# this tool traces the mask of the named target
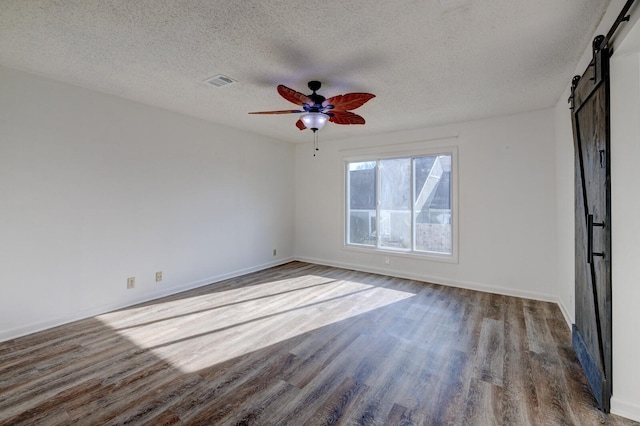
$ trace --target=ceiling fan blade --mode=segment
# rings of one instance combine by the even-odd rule
[[[282,114],[295,113],[299,113],[306,112],[303,110],[281,110],[277,111],[269,111],[253,112],[249,112],[249,114]]]
[[[296,122],[296,126],[301,130],[305,130],[306,128],[305,124],[303,123],[301,119],[300,119]]]
[[[329,121],[336,124],[347,125],[358,124],[362,125],[365,124],[365,119],[359,115],[353,113],[348,111],[339,111],[333,110],[328,113],[330,116]]]
[[[303,94],[287,87],[283,85],[278,85],[277,90],[280,95],[287,100],[293,103],[298,105],[303,106],[304,104],[313,105],[314,103],[310,98]]]
[[[371,99],[375,97],[375,95],[367,93],[347,93],[349,94],[339,95],[327,99],[323,102],[323,106],[332,105],[334,110],[345,111],[352,110],[358,108]]]

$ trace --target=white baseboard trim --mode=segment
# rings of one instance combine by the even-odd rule
[[[145,293],[135,298],[117,302],[81,309],[72,314],[60,316],[42,321],[34,322],[10,329],[0,331],[0,342],[5,341],[34,333],[70,323],[76,321],[93,317],[117,310],[122,309],[161,298],[204,286],[217,283],[222,281],[288,263],[295,260],[292,256],[282,259],[210,277],[188,283],[181,284],[167,288],[152,292]]]
[[[640,423],[640,405],[636,402],[630,402],[621,400],[613,396],[611,399],[611,413]]]
[[[366,272],[432,283],[442,285],[468,289],[497,294],[555,303],[559,305],[560,301],[556,296],[540,293],[490,285],[474,282],[454,280],[442,277],[408,273],[404,271],[395,270],[387,268],[380,268],[327,260],[301,256],[297,256],[295,260],[305,262]]]
[[[568,309],[566,307],[561,299],[559,299],[557,303],[568,326],[571,331],[572,327],[574,320],[569,313]]]
[[[0,342],[30,334],[58,326],[147,302],[232,278],[277,266],[296,260],[311,263],[397,277],[486,292],[549,302],[557,303],[569,327],[571,327],[572,321],[565,306],[557,297],[535,292],[525,291],[473,282],[454,280],[441,277],[408,273],[404,271],[366,266],[342,262],[338,262],[309,257],[297,256],[277,260],[188,283],[182,284],[152,292],[143,294],[136,298],[78,310],[72,314],[32,323],[7,330],[0,331]]]

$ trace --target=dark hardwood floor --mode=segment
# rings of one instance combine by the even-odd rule
[[[480,425],[553,425],[636,424],[627,420],[598,412],[571,346],[569,330],[557,306],[553,304],[296,262],[141,305],[0,343],[0,425],[112,424],[214,424],[301,425],[305,424]]]

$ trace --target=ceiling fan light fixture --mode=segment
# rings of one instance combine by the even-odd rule
[[[319,112],[310,112],[301,116],[300,118],[306,127],[312,130],[318,130],[322,129],[330,117],[326,114]]]

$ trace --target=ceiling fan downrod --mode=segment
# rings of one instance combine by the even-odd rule
[[[308,95],[308,98],[314,102],[314,105],[310,106],[310,112],[319,112],[322,104],[326,99],[325,97],[315,92],[321,88],[321,81],[309,81],[308,84],[309,89],[312,90],[312,94]]]

